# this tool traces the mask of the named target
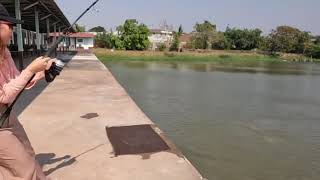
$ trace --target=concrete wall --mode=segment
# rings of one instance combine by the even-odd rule
[[[93,48],[94,46],[94,39],[92,38],[77,38],[77,48],[81,48],[81,47],[85,49]],[[81,43],[80,41],[81,39]]]
[[[82,48],[86,49],[93,48],[94,46],[94,38],[75,38],[69,38],[71,39],[70,44],[70,48]],[[79,43],[79,39],[82,40],[82,42],[80,42]],[[75,39],[76,39],[76,43],[75,40]]]

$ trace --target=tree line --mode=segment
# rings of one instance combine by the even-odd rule
[[[262,30],[258,29],[243,29],[227,27],[224,32],[218,31],[216,25],[208,21],[203,21],[205,22],[195,24],[190,40],[183,48],[190,49],[203,49],[226,50],[257,50],[269,53],[269,54],[286,53],[294,53],[316,58],[320,58],[320,39],[313,38],[309,32],[302,31],[297,28],[289,26],[280,26],[273,30],[267,35],[262,35]],[[148,38],[150,31],[146,25],[140,23],[136,20],[132,19],[127,19],[122,26],[118,26],[115,33],[111,31],[107,33],[103,27],[99,26],[90,30],[102,32],[97,35],[95,41],[97,47],[121,49],[122,50],[145,50],[149,48],[150,42]],[[171,51],[177,51],[181,49],[180,44],[180,37],[182,36],[183,32],[182,26],[179,26],[178,30],[173,33],[173,40],[168,48]]]

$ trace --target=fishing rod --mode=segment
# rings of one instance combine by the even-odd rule
[[[50,57],[55,51],[57,47],[63,40],[67,35],[68,33],[79,20],[93,7],[101,0],[97,0],[91,4],[72,24],[70,26],[63,30],[63,33],[59,35],[59,36],[45,54],[44,57]],[[56,61],[52,63],[52,65],[49,70],[45,70],[45,78],[48,83],[52,82],[55,78],[56,76],[60,75],[60,73],[63,69],[65,64],[64,62],[58,59],[56,59]],[[4,112],[0,119],[0,128],[2,128],[7,120],[8,120],[13,107],[17,101],[24,91],[25,89],[35,76],[35,73],[29,80],[25,86],[20,92],[17,96],[15,100],[10,104]]]
[[[52,54],[55,50],[59,43],[63,42],[62,41],[70,30],[72,29],[74,25],[76,25],[79,20],[93,7],[101,0],[97,0],[94,2],[81,14],[68,28],[64,29],[62,35],[60,35],[56,41],[55,41],[51,47],[47,52],[45,56],[51,56]]]
[[[46,52],[45,57],[49,57],[50,56],[55,52],[56,48],[64,39],[67,35],[68,33],[86,13],[100,1],[101,0],[97,0],[91,4],[73,23],[67,28],[63,30],[62,34],[59,35],[59,36],[48,51]],[[48,82],[52,82],[55,78],[58,74],[59,75],[65,65],[63,61],[57,60],[51,67],[50,69],[46,71],[45,76],[46,81]],[[56,34],[55,35],[56,37]]]

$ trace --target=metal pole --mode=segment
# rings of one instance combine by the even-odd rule
[[[56,36],[57,36],[56,32],[57,34],[56,30],[57,31],[56,23],[54,25],[54,43],[57,39]],[[55,56],[57,56],[57,47],[55,47],[54,52]]]
[[[21,24],[17,24],[17,35],[18,51],[19,67],[20,72],[23,68],[23,50],[24,52],[23,45],[22,28]],[[15,0],[15,11],[16,19],[22,20],[21,19],[21,13],[20,4],[20,0]]]
[[[36,6],[35,9],[35,19],[36,35],[36,40],[37,50],[37,54],[40,55],[41,53],[41,39],[39,27],[39,12]]]
[[[56,41],[56,34],[57,36],[56,32],[57,34],[56,30],[57,32],[56,24],[54,24],[54,41]]]
[[[60,37],[61,33],[61,26],[59,26],[58,29],[58,34]],[[58,49],[60,53],[61,51],[61,42],[59,46],[58,44]]]
[[[46,19],[47,33],[47,46],[49,46],[50,32],[50,19],[48,18]]]

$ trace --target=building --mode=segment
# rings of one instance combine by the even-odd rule
[[[65,40],[66,41],[61,42],[58,47],[64,47],[70,50],[84,49],[87,50],[94,47],[94,39],[96,35],[94,33],[84,32],[76,32],[78,33],[73,33],[69,34]],[[60,35],[62,33],[50,33],[50,35],[51,39],[52,39]]]
[[[152,29],[150,30],[151,34],[149,37],[149,40],[151,44],[151,49],[154,50],[158,49],[158,46],[161,44],[166,44],[167,47],[169,47],[169,46],[173,40],[173,32],[168,30],[154,29]]]
[[[65,28],[71,25],[67,19],[54,0],[38,1],[40,0],[0,0],[0,3],[5,6],[11,16],[15,17],[24,21],[24,24],[15,26],[13,32],[13,37],[11,43],[9,47],[13,56],[17,61],[16,63],[20,70],[24,65],[24,57],[27,55],[38,55],[45,50],[50,47],[49,34],[51,32],[61,32]],[[74,31],[72,27],[71,31]]]

